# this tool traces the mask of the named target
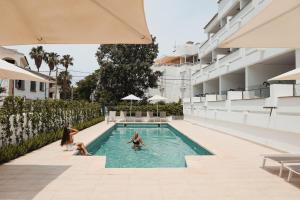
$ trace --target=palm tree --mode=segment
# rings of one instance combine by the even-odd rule
[[[49,67],[49,78],[51,75],[51,73],[54,69],[60,62],[59,57],[60,57],[57,53],[51,52],[49,53],[45,53],[44,60],[48,65]]]
[[[51,52],[49,53],[45,53],[44,60],[47,63],[49,67],[49,78],[50,80],[51,73],[54,69],[60,62],[60,57],[57,53]],[[57,99],[58,88],[57,83],[57,73],[56,73],[56,78],[55,91],[55,99]],[[58,72],[57,69],[55,69],[57,70],[55,71]]]
[[[36,67],[37,67],[38,73],[40,68],[45,55],[45,51],[44,51],[42,46],[36,46],[38,47],[33,47],[30,52],[29,54],[32,59],[34,59]]]
[[[63,55],[61,60],[60,58],[60,64],[62,64],[65,68],[67,72],[69,66],[73,66],[73,59],[74,61],[73,57],[72,57],[69,55],[64,55]]]
[[[74,61],[73,57],[72,57],[69,55],[63,55],[62,59],[60,59],[60,64],[64,66],[65,68],[65,75],[63,80],[63,84],[62,86],[64,98],[66,98],[66,83],[67,85],[66,75],[68,74],[67,71],[69,66],[73,66],[73,59]]]

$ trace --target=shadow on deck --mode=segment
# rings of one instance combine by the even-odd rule
[[[13,200],[20,199],[32,199],[49,184],[59,176],[71,166],[64,166],[32,165],[12,165],[8,164],[0,166],[0,199],[9,199]]]

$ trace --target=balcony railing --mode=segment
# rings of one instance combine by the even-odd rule
[[[257,4],[253,3],[257,1],[252,1],[242,8],[239,13],[232,17],[230,21],[216,33],[212,36],[200,47],[200,55],[198,56],[202,57],[213,50],[214,49],[223,41],[235,32],[243,25],[247,23],[258,11],[256,8],[257,8]],[[262,0],[258,3],[263,7],[263,6],[267,0]]]
[[[233,63],[241,59],[241,49],[239,49],[229,54],[218,60],[218,61],[211,64],[207,66],[203,67],[202,66],[202,70],[199,70],[194,73],[193,73],[192,77],[194,81],[195,82],[202,78],[200,77],[203,76],[207,75],[207,74],[219,69],[223,67],[228,66]]]

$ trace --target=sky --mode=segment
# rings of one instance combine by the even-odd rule
[[[145,0],[145,10],[148,27],[151,34],[157,37],[157,41],[159,45],[159,57],[170,54],[176,44],[179,45],[189,41],[200,42],[205,40],[207,36],[203,33],[203,28],[214,15],[217,11],[217,0]],[[73,77],[73,84],[87,76],[95,70],[99,68],[99,66],[96,60],[95,54],[99,45],[43,45],[46,52],[55,52],[61,55],[70,54],[74,59],[74,66],[68,67]],[[21,46],[11,46],[7,48],[17,49],[20,52],[26,55],[30,65],[33,70],[37,70],[32,59],[30,59],[29,53],[32,47],[38,45],[23,45]],[[48,74],[49,69],[47,65],[43,63],[40,71]]]

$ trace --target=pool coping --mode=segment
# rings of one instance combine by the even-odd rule
[[[181,169],[185,169],[190,168],[194,166],[194,163],[199,163],[199,161],[204,160],[207,158],[215,157],[216,155],[214,152],[195,140],[190,137],[182,131],[179,130],[168,122],[113,122],[113,124],[105,129],[98,135],[94,138],[88,142],[86,142],[86,146],[90,145],[93,142],[99,137],[111,129],[114,129],[117,124],[166,124],[176,130],[181,134],[207,151],[212,154],[206,155],[186,155],[184,156],[186,164],[186,167],[164,167],[144,168],[106,168],[106,156],[102,155],[92,155],[92,157],[99,157],[104,159],[105,160],[104,165],[100,167],[106,169],[174,169],[178,168]],[[78,156],[79,152],[77,149],[73,154],[73,156]]]

